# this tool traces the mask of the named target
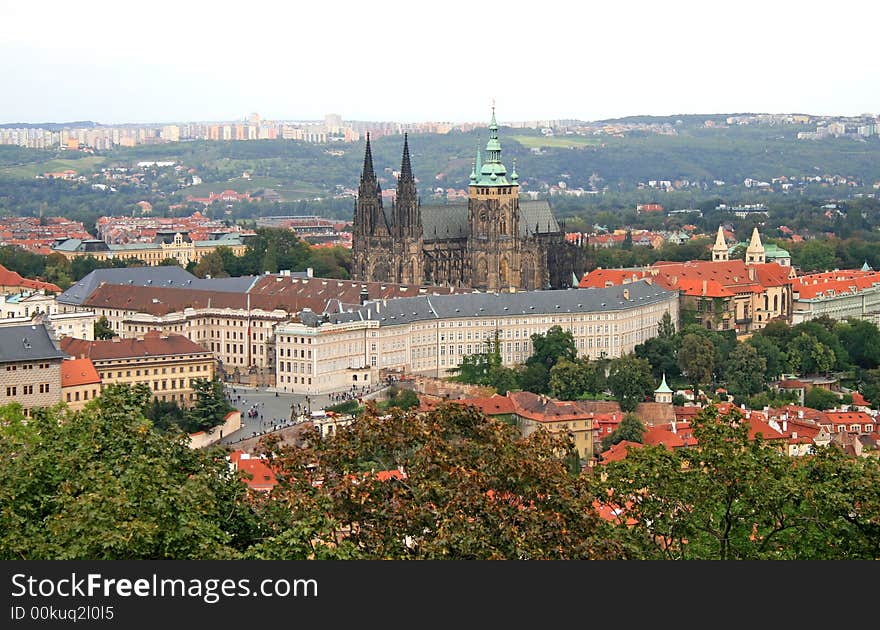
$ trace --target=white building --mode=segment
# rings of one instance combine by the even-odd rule
[[[674,322],[678,321],[678,293],[641,281],[622,286],[604,288],[508,293],[481,293],[439,296],[435,295],[372,301],[351,312],[320,315],[308,312],[300,313],[297,320],[278,326],[275,331],[276,355],[276,386],[282,391],[311,394],[359,389],[376,381],[380,369],[442,377],[461,364],[465,356],[481,353],[497,333],[503,365],[512,366],[523,362],[532,354],[531,334],[544,334],[554,325],[572,333],[579,356],[593,358],[604,356],[614,358],[633,351],[635,346],[656,335],[663,314],[669,312]]]

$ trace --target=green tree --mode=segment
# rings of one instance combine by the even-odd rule
[[[579,361],[573,362],[565,359],[556,363],[550,371],[549,378],[550,393],[556,398],[562,400],[575,400],[587,391],[587,371],[585,365]]]
[[[193,274],[200,278],[213,277],[211,278],[228,277],[230,275],[227,271],[224,264],[224,258],[222,250],[229,248],[220,247],[202,257],[193,270]]]
[[[749,440],[749,427],[736,407],[723,416],[712,406],[705,408],[690,424],[697,446],[673,451],[660,446],[648,446],[630,451],[625,459],[605,466],[605,480],[596,485],[596,500],[620,510],[621,526],[612,529],[613,536],[629,545],[634,557],[661,559],[753,559],[876,558],[880,548],[878,533],[880,518],[880,489],[866,485],[877,480],[880,467],[876,458],[845,458],[830,449],[822,449],[812,458],[790,458],[763,440],[760,434]]]
[[[787,348],[788,364],[791,371],[800,374],[808,374],[825,373],[833,367],[835,362],[835,355],[831,348],[817,340],[814,336],[806,333],[802,333],[794,338]]]
[[[190,449],[186,436],[156,432],[142,413],[151,393],[145,386],[110,385],[81,412],[69,413],[58,408],[34,410],[25,427],[20,427],[20,409],[0,408],[0,532],[0,557],[7,559],[201,559],[237,557],[264,534],[250,502],[246,500],[246,487],[231,473],[221,451]]]
[[[680,340],[677,336],[670,337],[658,336],[648,339],[634,348],[634,352],[637,357],[645,359],[649,362],[655,380],[659,380],[664,373],[669,378],[675,378],[681,375],[677,360],[678,347]]]
[[[824,240],[816,239],[808,240],[799,250],[792,251],[793,258],[792,263],[800,267],[804,273],[826,271],[835,267],[835,254],[833,245]]]
[[[676,331],[674,322],[672,320],[670,313],[665,311],[658,325],[658,338],[670,340],[674,338]]]
[[[804,406],[819,410],[825,410],[830,409],[838,405],[840,401],[839,395],[833,392],[819,387],[812,387],[805,392],[804,401]]]
[[[196,400],[194,405],[186,411],[185,416],[186,421],[185,430],[189,433],[208,430],[223,423],[226,416],[233,408],[226,399],[222,383],[216,380],[194,379],[191,382],[196,395]]]
[[[154,398],[145,409],[144,413],[147,418],[152,421],[153,425],[157,430],[164,431],[168,431],[173,427],[178,429],[182,429],[186,426],[186,422],[184,410],[174,401],[161,401]]]
[[[93,328],[93,332],[95,339],[104,340],[117,336],[113,330],[106,316],[102,315],[95,321]]]
[[[618,425],[612,433],[602,438],[602,447],[604,451],[612,446],[622,441],[626,441],[642,443],[645,427],[640,418],[635,413],[626,413]]]
[[[571,476],[569,455],[572,444],[568,437],[540,430],[524,439],[517,428],[485,417],[472,407],[449,403],[423,415],[393,410],[381,416],[371,404],[357,422],[322,440],[314,433],[306,436],[305,448],[266,443],[267,454],[276,466],[280,482],[269,498],[260,501],[257,509],[265,510],[273,533],[252,549],[252,556],[266,558],[322,557],[329,552],[362,558],[403,559],[579,559],[620,557],[621,545],[607,543],[607,527],[593,508],[588,476]],[[381,471],[395,471],[395,476],[376,474]],[[339,531],[348,532],[340,544]]]
[[[744,343],[739,345],[730,355],[725,369],[728,388],[731,393],[737,396],[746,397],[759,392],[764,389],[765,385],[764,377],[767,367],[765,359],[759,355],[754,346]]]
[[[694,333],[684,335],[678,354],[678,364],[683,374],[689,379],[693,386],[695,400],[698,395],[700,384],[709,384],[714,380],[715,358],[715,347],[708,338]]]
[[[393,386],[388,389],[387,407],[396,407],[405,411],[419,406],[420,402],[417,394],[413,391],[409,389],[405,389]]]
[[[864,369],[872,369],[880,366],[880,330],[874,323],[864,320],[850,319],[844,322],[839,322],[835,325],[834,332],[854,364]]]
[[[628,354],[611,361],[608,377],[608,387],[624,411],[631,411],[649,395],[653,392],[655,385],[650,365],[646,360],[638,358],[633,354]]]
[[[755,349],[759,357],[765,361],[764,380],[769,381],[778,378],[782,373],[786,364],[787,358],[774,341],[772,337],[760,333],[751,336],[746,343]]]
[[[548,372],[559,360],[573,361],[578,357],[573,335],[570,331],[564,331],[559,325],[553,325],[544,335],[537,333],[530,336],[533,348],[533,352],[526,362],[527,366],[538,364],[544,365]]]

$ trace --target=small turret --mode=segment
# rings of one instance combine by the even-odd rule
[[[729,260],[729,253],[723,231],[723,227],[719,225],[715,243],[712,249],[712,260],[716,262]]]
[[[761,264],[765,263],[765,251],[758,232],[757,227],[754,227],[751,239],[746,251],[746,264]]]

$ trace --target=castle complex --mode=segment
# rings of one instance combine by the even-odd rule
[[[502,162],[498,128],[493,109],[485,160],[478,150],[470,176],[468,203],[422,206],[417,191],[406,136],[395,198],[390,209],[383,208],[381,188],[374,170],[369,135],[355,209],[352,260],[352,275],[354,280],[467,287],[485,291],[529,290],[570,287],[573,277],[581,277],[585,267],[582,249],[568,243],[547,201],[520,201],[518,177],[515,162],[510,174]]]

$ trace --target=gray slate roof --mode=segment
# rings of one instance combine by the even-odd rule
[[[81,305],[102,283],[115,284],[133,284],[137,286],[166,286],[181,285],[196,277],[180,267],[166,266],[144,266],[140,267],[95,269],[66,290],[56,298],[59,303],[75,305]]]
[[[513,293],[475,293],[444,295],[428,295],[369,302],[355,312],[329,314],[329,322],[336,323],[362,319],[378,320],[380,326],[403,324],[417,321],[471,317],[501,317],[528,314],[595,313],[619,311],[668,300],[677,296],[677,292],[667,290],[642,280],[622,286],[599,288],[529,291]],[[628,291],[629,299],[624,298],[624,290]]]
[[[34,325],[0,326],[0,363],[52,359],[63,359],[66,355],[56,346],[45,325]]]
[[[421,206],[421,216],[425,241],[441,240],[451,238],[466,238],[469,230],[468,219],[468,203],[464,203]],[[521,216],[519,225],[521,238],[534,235],[537,226],[538,233],[558,232],[560,229],[549,204],[546,200],[529,201],[519,202]]]
[[[80,306],[101,284],[168,287],[238,293],[245,293],[256,280],[256,276],[245,276],[229,278],[201,279],[188,272],[181,267],[169,266],[143,266],[139,267],[96,269],[56,297],[59,303]]]

